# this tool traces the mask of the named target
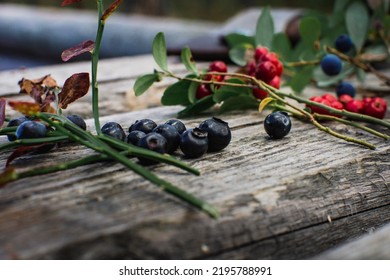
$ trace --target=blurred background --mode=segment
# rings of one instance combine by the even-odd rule
[[[198,0],[194,1],[172,0],[124,0],[118,11],[107,23],[101,53],[103,57],[112,57],[143,54],[150,52],[152,39],[157,32],[162,31],[166,34],[168,45],[173,50],[178,49],[189,42],[196,40],[203,44],[201,37],[210,47],[204,51],[213,51],[219,43],[218,38],[228,32],[235,31],[251,33],[257,17],[261,11],[261,7],[270,6],[275,10],[274,19],[278,29],[282,29],[284,24],[299,8],[316,9],[331,11],[334,1],[315,1],[303,0],[287,1],[275,0],[271,1],[247,0]],[[50,64],[60,63],[60,55],[63,50],[88,39],[94,39],[96,27],[96,1],[86,0],[66,7],[60,8],[61,0],[0,0],[0,66],[0,70],[6,70]],[[103,3],[107,5],[112,1],[107,0]],[[86,56],[79,59],[87,59]]]

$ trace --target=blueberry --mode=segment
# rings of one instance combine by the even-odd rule
[[[167,140],[161,135],[157,133],[151,132],[140,139],[139,143],[139,147],[140,147],[156,152],[163,154],[166,153],[167,149]],[[141,157],[138,158],[141,164],[148,165],[158,163],[157,161]]]
[[[86,130],[86,124],[84,120],[81,116],[77,115],[71,115],[67,116],[67,118],[68,119],[73,123],[79,127],[83,130]]]
[[[341,35],[336,39],[335,44],[336,49],[340,51],[341,52],[345,53],[349,52],[352,48],[353,47],[353,43],[351,39],[348,35],[344,34],[342,35]]]
[[[208,134],[208,152],[214,152],[219,151],[227,147],[231,140],[231,131],[227,123],[220,119],[213,117],[202,122],[199,126],[200,129],[205,130]]]
[[[185,130],[186,132],[186,126],[179,120],[175,119],[171,119],[169,120],[164,124],[169,124],[175,127],[179,133],[180,134],[182,134]]]
[[[167,139],[167,153],[171,154],[176,151],[179,146],[180,142],[180,135],[177,129],[173,126],[169,124],[161,124],[163,125],[159,125],[153,129],[153,132],[160,134]]]
[[[127,137],[127,143],[132,144],[136,146],[139,146],[139,142],[142,137],[146,136],[146,134],[144,132],[136,130],[134,130],[129,133]]]
[[[321,67],[324,73],[328,75],[329,76],[333,76],[337,75],[341,72],[342,68],[342,63],[339,57],[333,54],[326,54],[321,61]]]
[[[129,131],[130,132],[136,130],[141,131],[147,134],[151,132],[157,125],[153,120],[149,119],[142,119],[140,120],[136,120],[136,122],[130,126]]]
[[[352,97],[354,97],[356,92],[355,88],[352,84],[348,82],[342,81],[336,88],[336,93],[338,97],[339,97],[344,94],[346,94]]]
[[[30,121],[25,121],[18,126],[16,131],[15,134],[17,139],[40,138],[46,137],[45,136],[47,131],[46,126],[42,123],[34,121],[28,120]]]
[[[8,123],[7,127],[16,127],[20,125],[21,124],[26,121],[30,121],[27,117],[23,116],[18,118],[10,120]],[[14,135],[7,135],[7,137],[9,141],[13,141],[16,140],[16,136]]]
[[[101,130],[103,134],[107,135],[122,141],[125,141],[126,136],[124,131],[120,124],[119,124],[115,122],[109,122],[105,124],[104,124]]]
[[[209,141],[208,142],[207,132],[199,128],[195,128],[193,129],[189,129],[184,132],[181,136],[180,144],[180,148],[183,153],[186,157],[192,158],[196,158],[201,156],[206,153],[208,149],[208,145]]]
[[[264,125],[265,130],[270,137],[274,139],[280,139],[287,135],[290,132],[291,128],[291,121],[287,113],[285,112],[281,112],[277,111],[270,114],[265,118]]]

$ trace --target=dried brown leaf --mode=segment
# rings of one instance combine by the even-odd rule
[[[9,167],[12,161],[24,155],[36,152],[43,150],[46,147],[52,146],[54,144],[40,144],[36,145],[28,146],[23,146],[19,147],[12,152],[7,159],[5,166],[5,167]]]
[[[90,85],[89,73],[78,73],[74,74],[66,80],[61,92],[60,92],[58,96],[59,102],[59,108],[66,109],[69,104],[82,97],[87,94],[89,89]]]
[[[91,52],[94,48],[94,42],[90,40],[88,40],[83,42],[78,45],[68,49],[62,52],[61,57],[64,62],[66,62],[73,58],[74,57],[78,56],[87,52]]]
[[[13,181],[17,179],[17,175],[16,170],[14,167],[8,167],[1,173],[0,174],[0,188],[5,186],[8,183]]]
[[[101,18],[102,21],[104,21],[116,11],[120,4],[121,4],[122,0],[117,0],[115,1],[106,9]]]

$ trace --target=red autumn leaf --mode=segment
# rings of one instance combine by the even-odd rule
[[[9,101],[9,103],[8,104],[15,110],[27,116],[34,115],[40,112],[40,105],[36,103],[20,101]]]
[[[15,168],[11,167],[7,167],[1,174],[0,172],[0,188],[5,186],[8,183],[13,181],[17,179],[17,176]]]
[[[74,3],[80,2],[83,0],[65,0],[61,3],[61,7],[62,6],[70,5]]]
[[[87,52],[91,52],[94,48],[94,42],[90,40],[88,40],[83,42],[78,45],[68,49],[62,52],[61,57],[64,62],[66,62],[73,58],[74,57],[78,56]]]
[[[89,73],[78,73],[73,75],[66,80],[61,92],[60,92],[58,96],[59,102],[59,108],[66,109],[69,104],[82,97],[87,94],[89,89],[90,85]]]
[[[122,0],[117,0],[115,1],[106,9],[101,18],[102,21],[104,21],[110,16],[114,13],[119,6],[121,4]]]
[[[6,103],[5,99],[0,99],[0,128],[1,128],[5,121],[5,113]]]

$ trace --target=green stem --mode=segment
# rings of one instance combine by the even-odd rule
[[[95,126],[97,134],[101,134],[100,120],[99,117],[100,116],[99,111],[99,92],[98,88],[97,75],[99,58],[101,43],[105,25],[105,21],[101,19],[104,11],[103,2],[102,0],[98,0],[97,2],[99,19],[98,17],[98,27],[95,42],[94,48],[92,52],[92,108]]]
[[[358,128],[371,134],[384,139],[386,140],[390,139],[390,136],[387,135],[379,132],[375,130],[360,124],[344,119],[343,119],[339,117],[314,113],[314,117],[318,120],[326,120],[335,121],[348,125]]]
[[[133,145],[127,144],[116,139],[105,135],[100,135],[99,138],[114,147],[125,151],[129,154],[137,157],[141,157],[158,161],[173,165],[191,173],[195,175],[200,175],[200,172],[198,170],[167,154],[161,154],[141,148],[137,147]]]
[[[320,61],[319,60],[316,60],[312,61],[303,61],[291,62],[285,63],[285,66],[288,67],[299,67],[311,65],[319,65],[320,63]]]
[[[68,136],[52,136],[54,137],[50,137],[31,139],[20,139],[0,145],[0,151],[9,149],[21,146],[21,145],[26,146],[31,146],[39,144],[44,144],[60,142],[68,140]]]

